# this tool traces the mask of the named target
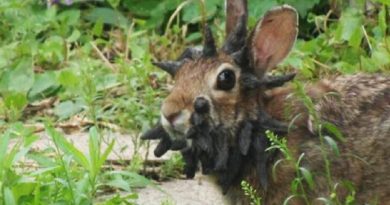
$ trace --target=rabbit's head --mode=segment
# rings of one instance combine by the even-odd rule
[[[262,105],[259,100],[266,87],[283,81],[283,77],[279,79],[266,77],[264,73],[274,67],[287,56],[296,39],[297,33],[297,15],[296,10],[288,6],[277,7],[269,11],[260,19],[248,38],[246,27],[247,16],[245,7],[235,7],[227,12],[227,38],[221,49],[217,49],[210,29],[205,25],[204,32],[204,42],[203,49],[187,49],[177,61],[158,62],[154,64],[169,72],[175,80],[175,85],[161,107],[161,123],[170,136],[176,139],[187,137],[193,126],[206,121],[209,127],[222,127],[232,132],[236,132],[238,125],[244,120],[252,120],[258,117],[257,111]],[[285,81],[293,76],[284,76]]]
[[[297,13],[294,9],[288,6],[277,7],[268,11],[258,22],[247,38],[247,14],[246,0],[227,0],[226,40],[221,49],[217,49],[210,29],[205,25],[204,30],[204,44],[202,49],[188,48],[176,61],[156,62],[154,64],[171,74],[175,80],[175,84],[170,93],[164,101],[161,110],[161,119],[159,125],[144,134],[142,139],[161,139],[154,152],[157,157],[161,156],[168,150],[181,150],[186,164],[185,171],[188,178],[193,177],[200,161],[203,173],[216,173],[225,194],[231,184],[238,180],[242,172],[241,166],[255,166],[262,186],[267,187],[267,155],[265,151],[268,145],[268,141],[264,134],[267,129],[279,134],[285,134],[288,128],[285,124],[271,118],[264,110],[262,99],[266,89],[279,86],[293,78],[294,74],[278,76],[267,76],[266,72],[274,67],[287,56],[296,39],[298,18]],[[254,162],[249,164],[245,162]]]

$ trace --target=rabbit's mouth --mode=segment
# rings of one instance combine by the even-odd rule
[[[189,121],[191,113],[187,110],[183,110],[173,115],[175,116],[170,116],[169,118],[165,117],[162,113],[161,118],[161,123],[163,127],[165,130],[173,140],[183,140],[190,127]]]

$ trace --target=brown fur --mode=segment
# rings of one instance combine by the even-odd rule
[[[336,157],[329,152],[331,164],[332,185],[338,183],[337,196],[343,202],[348,192],[341,183],[348,180],[355,186],[357,204],[367,203],[386,204],[390,199],[390,88],[390,76],[359,74],[350,76],[344,76],[329,80],[323,80],[314,85],[308,85],[306,89],[307,93],[312,99],[318,112],[323,120],[333,123],[342,131],[346,142],[337,142],[342,156]],[[314,204],[321,204],[316,198],[330,196],[331,191],[325,176],[325,163],[321,153],[320,140],[311,126],[310,119],[303,103],[295,96],[292,87],[284,87],[272,90],[264,95],[257,103],[255,97],[262,95],[257,94],[250,98],[241,99],[240,93],[225,97],[230,99],[212,99],[214,110],[219,118],[232,124],[239,122],[241,118],[237,117],[237,113],[249,117],[251,109],[255,110],[258,104],[264,104],[267,112],[277,119],[289,122],[296,116],[300,115],[294,122],[295,128],[286,136],[289,148],[293,152],[296,160],[301,153],[306,153],[302,165],[313,173],[316,186],[313,191],[307,189],[310,202]],[[210,88],[206,86],[204,75],[212,72],[212,66],[216,66],[224,61],[218,61],[211,60],[206,71],[206,62],[199,62],[204,70],[189,73],[184,66],[182,73],[177,75],[177,85],[165,102],[175,109],[192,108],[192,99],[199,94],[210,92]],[[296,172],[292,165],[286,162],[278,165],[274,181],[269,170],[269,186],[267,191],[260,191],[265,205],[280,204],[291,194],[291,182],[296,176]],[[251,167],[244,178],[258,190],[262,190],[255,169]],[[235,188],[228,192],[236,201],[232,204],[247,203],[246,199],[238,183]],[[297,197],[291,201],[295,204],[303,204],[302,198]],[[188,69],[193,70],[193,65],[188,65]],[[283,157],[278,155],[277,159]],[[196,72],[205,72],[201,74]]]
[[[370,75],[359,74],[357,75],[339,77],[330,81],[324,80],[307,88],[307,92],[314,100],[322,119],[336,124],[343,133],[346,141],[338,143],[341,154],[340,158],[333,155],[328,156],[332,162],[331,166],[332,184],[340,183],[337,189],[337,197],[344,202],[347,192],[346,188],[341,183],[348,180],[355,186],[357,204],[365,204],[363,203],[386,205],[390,200],[390,150],[390,76]],[[324,176],[325,164],[321,151],[319,137],[314,137],[312,132],[308,128],[308,122],[309,118],[305,107],[292,95],[292,88],[285,87],[273,90],[268,93],[266,107],[268,112],[276,118],[288,121],[297,114],[301,114],[300,120],[295,121],[296,128],[287,135],[288,145],[297,159],[301,153],[306,153],[302,165],[314,173],[315,189],[307,194],[311,204],[322,204],[316,198],[323,197],[329,197],[331,193],[326,177]],[[270,184],[267,190],[261,192],[263,203],[268,205],[281,204],[291,193],[291,182],[297,176],[292,164],[286,163],[278,164],[275,181],[270,177]],[[257,190],[261,190],[255,170],[251,170],[246,178]],[[283,111],[292,104],[293,108],[286,119]],[[303,199],[298,197],[289,204],[304,204]],[[242,192],[238,186],[232,195]]]
[[[212,126],[222,125],[228,132],[229,150],[237,148],[237,131],[243,121],[257,121],[259,110],[264,110],[275,119],[289,123],[293,123],[293,127],[286,136],[288,147],[296,159],[303,153],[305,154],[300,165],[310,171],[314,177],[315,186],[313,190],[305,188],[308,204],[322,204],[318,197],[331,198],[332,189],[336,189],[337,200],[343,203],[350,192],[344,182],[352,183],[356,192],[356,204],[366,203],[384,205],[389,203],[390,197],[390,76],[377,74],[360,74],[337,77],[306,86],[305,91],[312,101],[321,121],[329,122],[337,126],[344,136],[345,141],[337,141],[341,156],[335,156],[326,143],[322,147],[319,131],[302,100],[290,86],[268,90],[262,87],[254,90],[245,88],[240,79],[244,72],[243,66],[237,64],[230,55],[219,51],[219,55],[202,57],[186,61],[175,75],[175,85],[170,94],[165,100],[161,109],[164,129],[178,136],[185,136],[184,129],[175,130],[175,126],[188,128],[191,126],[190,117],[194,112],[194,101],[199,97],[206,98],[210,106],[208,117],[212,122]],[[292,46],[297,33],[297,16],[294,8],[283,6],[269,11],[259,22],[248,41],[250,61],[246,71],[260,80],[264,78],[264,74],[285,57]],[[273,163],[284,157],[279,152],[269,160],[268,175],[268,186],[266,190],[261,187],[259,173],[248,156],[242,163],[239,177],[235,176],[233,187],[227,193],[233,204],[250,204],[240,187],[240,180],[246,180],[259,191],[265,205],[278,205],[291,195],[291,183],[298,174],[292,162],[284,161],[276,167],[276,173],[273,178],[271,171]],[[222,70],[234,71],[237,82],[233,88],[228,90],[216,89],[216,82]],[[330,162],[331,179],[326,178],[325,169],[324,152]],[[290,199],[290,204],[306,204],[301,196]],[[279,29],[281,21],[284,27],[275,34],[275,29]],[[167,123],[167,118],[179,120]]]

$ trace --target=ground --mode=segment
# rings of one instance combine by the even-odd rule
[[[199,172],[194,179],[173,179],[161,182],[155,182],[158,188],[150,186],[138,189],[138,198],[137,202],[141,205],[158,205],[162,204],[193,205],[216,205],[223,204],[223,196],[220,189],[209,180],[207,176],[202,176]],[[119,160],[128,160],[132,159],[133,155],[134,146],[131,140],[130,136],[116,133],[112,133],[105,136],[105,139],[115,139],[115,145],[113,151],[109,156],[108,160],[112,161]],[[86,153],[88,152],[88,134],[86,133],[79,132],[66,135],[67,139],[73,142],[76,147]],[[48,146],[53,146],[52,142],[47,134],[43,132],[37,134],[42,138],[34,144],[34,150],[41,150]],[[154,144],[150,147],[148,161],[163,161],[169,158],[172,153],[168,153],[161,158],[154,157],[152,153],[155,146]],[[141,148],[140,153],[144,156],[147,150]],[[103,144],[102,149],[104,150],[106,146]],[[125,146],[125,151],[122,151]]]

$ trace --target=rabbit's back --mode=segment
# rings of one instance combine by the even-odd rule
[[[361,167],[361,184],[357,188],[359,194],[356,195],[359,201],[372,202],[377,197],[381,199],[379,204],[389,203],[390,199],[390,97],[390,77],[385,75],[368,75],[361,74],[353,76],[346,76],[337,78],[335,82],[336,89],[342,94],[341,102],[339,109],[341,114],[339,119],[333,117],[330,113],[335,113],[331,110],[327,111],[325,110],[321,113],[327,113],[323,116],[331,122],[340,124],[342,131],[346,137],[346,141],[343,146],[345,152],[340,156],[357,162]],[[328,101],[327,104],[338,104],[337,100],[334,102]],[[329,109],[324,106],[321,109]],[[346,170],[338,170],[342,173]]]
[[[296,159],[301,153],[305,154],[302,166],[313,172],[316,186],[314,190],[309,189],[308,193],[314,203],[318,197],[325,197],[330,195],[329,184],[334,182],[341,183],[347,181],[351,182],[355,189],[357,202],[362,203],[371,203],[378,199],[377,204],[386,204],[390,199],[390,86],[390,77],[385,75],[358,74],[354,75],[342,76],[327,80],[322,80],[318,84],[305,87],[307,94],[313,102],[314,108],[322,122],[331,122],[343,135],[344,141],[337,141],[340,152],[339,157],[330,151],[326,157],[330,162],[330,171],[331,183],[326,175],[326,166],[320,140],[318,136],[319,131],[315,121],[309,114],[307,107],[298,96],[295,96],[292,88],[286,88],[278,89],[272,92],[272,98],[268,104],[268,112],[276,118],[283,118],[287,121],[294,119],[297,128],[289,133],[287,137],[289,147],[296,155]],[[285,167],[279,169],[276,180],[272,182],[272,187],[266,195],[265,204],[281,203],[290,194],[290,183],[295,177],[295,170]],[[342,185],[337,188],[338,197],[344,199],[349,191]],[[323,135],[331,135],[331,132],[324,131]]]

